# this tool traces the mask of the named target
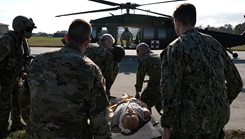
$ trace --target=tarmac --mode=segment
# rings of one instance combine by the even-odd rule
[[[126,54],[125,56],[120,63],[119,67],[120,71],[111,89],[111,95],[117,97],[121,97],[123,93],[126,93],[133,96],[135,95],[135,90],[134,86],[136,82],[137,61],[138,59],[137,55],[135,50],[129,49],[131,50],[126,50]],[[245,52],[243,51],[239,51],[238,54],[238,58],[234,59],[230,54],[232,60],[237,68],[242,78],[243,82],[243,88],[237,97],[233,102],[231,105],[231,113],[230,120],[226,126],[225,125],[225,129],[240,129],[245,128],[245,90],[244,86],[245,80]],[[31,49],[33,55],[49,51],[60,49],[61,48],[53,48],[41,47],[43,48],[37,47],[32,47]],[[156,111],[154,107],[152,110],[152,114],[156,120],[160,121],[160,116]],[[163,51],[161,50],[151,50],[159,54]],[[144,83],[143,88],[147,85]],[[147,80],[147,76],[145,79]]]

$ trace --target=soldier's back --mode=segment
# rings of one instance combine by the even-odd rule
[[[161,67],[161,62],[160,57],[159,55],[154,53],[151,51],[145,55],[142,59],[142,61],[146,64],[142,64],[146,66],[145,69],[146,67],[146,71],[149,76],[156,75],[156,76],[160,75],[161,69],[160,71]]]
[[[107,64],[108,60],[108,58],[112,59],[111,54],[108,50],[101,45],[98,46],[94,45],[90,45],[87,49],[85,53],[84,54],[88,57],[98,66],[99,66],[99,67],[102,71]]]
[[[70,50],[62,48],[63,50],[55,52],[47,53],[37,56],[33,61],[29,68],[28,81],[31,92],[31,108],[30,121],[28,124],[28,135],[32,138],[44,137],[51,138],[63,137],[70,138],[92,138],[91,131],[88,130],[89,126],[87,120],[90,108],[88,103],[93,103],[93,97],[96,97],[97,93],[90,91],[94,89],[95,81],[100,82],[103,78],[101,73],[97,66],[89,59],[86,58],[78,52],[73,52],[76,50]],[[105,95],[102,99],[100,97],[101,105],[108,105]],[[100,95],[101,95],[101,92],[96,92]],[[97,86],[99,89],[101,86]]]
[[[97,65],[102,69],[102,68],[105,64],[106,60],[106,58],[109,52],[102,46],[101,45],[99,46],[89,46],[85,53],[84,54],[88,57]]]

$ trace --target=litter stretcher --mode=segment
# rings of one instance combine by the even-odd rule
[[[153,116],[154,115],[151,115],[150,120],[146,123],[138,130],[132,134],[124,134],[120,132],[118,133],[116,133],[112,131],[112,139],[154,139],[161,138],[161,135],[163,131],[163,129],[160,124],[160,122],[156,120]],[[116,98],[117,97],[111,97],[110,101],[111,100],[112,100]]]

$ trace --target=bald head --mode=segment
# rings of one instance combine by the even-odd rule
[[[131,129],[129,130],[134,131],[138,129],[139,125],[139,119],[137,113],[131,108],[127,108],[126,112],[124,114],[121,122],[122,122],[124,128],[127,129]]]
[[[136,50],[138,56],[140,57],[144,56],[145,53],[150,50],[149,46],[145,43],[141,43],[137,45]]]

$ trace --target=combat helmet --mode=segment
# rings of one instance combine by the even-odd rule
[[[35,28],[37,28],[34,23],[32,19],[30,18],[28,18],[24,16],[17,16],[13,19],[12,26],[15,32],[22,33],[23,37],[26,38],[30,38],[32,34],[32,30]]]
[[[118,45],[114,45],[116,46],[113,46],[111,50],[113,58],[113,62],[119,63],[125,55],[125,51],[124,48]]]

